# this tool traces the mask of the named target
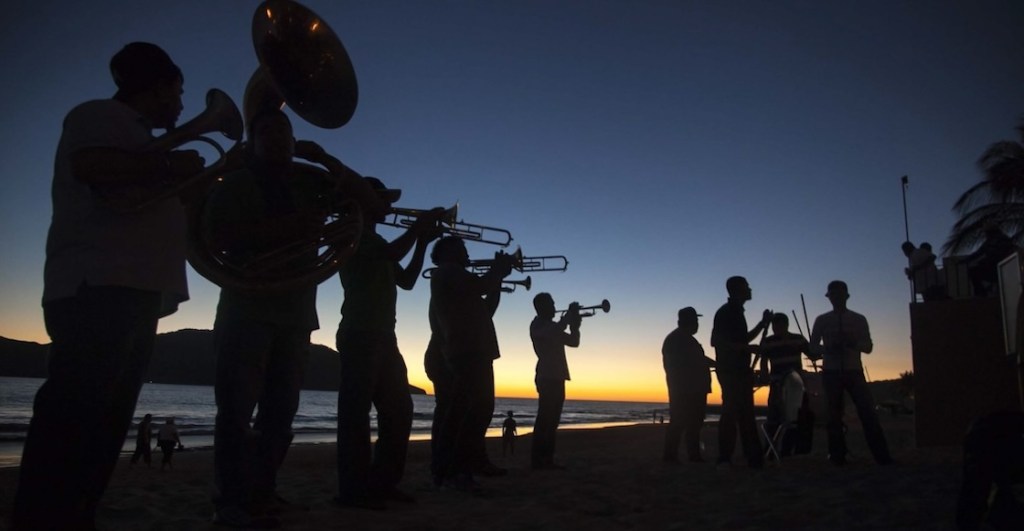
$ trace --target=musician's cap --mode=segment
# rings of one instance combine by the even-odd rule
[[[678,320],[682,322],[685,321],[696,321],[698,316],[699,318],[703,314],[698,314],[693,307],[686,307],[679,310],[678,315]]]
[[[167,83],[183,77],[180,69],[171,59],[168,54],[157,45],[144,42],[132,42],[125,46],[113,56],[110,62],[110,70],[118,90],[114,97],[119,99],[146,91],[162,83]]]
[[[834,294],[839,295],[848,295],[848,288],[846,283],[842,281],[838,280],[834,280],[828,284],[826,296],[829,296]]]
[[[363,178],[371,187],[375,192],[389,202],[394,203],[398,201],[401,196],[402,191],[399,189],[390,189],[386,187],[382,181],[375,177],[368,176]]]

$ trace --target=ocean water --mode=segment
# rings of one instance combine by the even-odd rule
[[[216,410],[213,387],[160,384],[144,384],[136,409],[136,423],[147,413],[153,415],[155,428],[168,417],[175,417],[185,448],[194,449],[212,446]],[[17,465],[32,413],[32,401],[43,379],[0,377],[0,466]],[[655,415],[668,417],[667,404],[603,401],[566,400],[561,420],[561,428],[576,428],[634,424],[652,421]],[[305,391],[301,393],[299,409],[293,423],[297,443],[313,443],[334,442],[336,434],[337,393],[330,391]],[[524,435],[532,431],[537,408],[536,399],[512,398],[497,398],[489,436],[499,435],[501,424],[508,411],[512,411],[518,425],[518,434]],[[413,395],[414,412],[412,430],[412,439],[429,439],[434,401],[433,396]],[[134,425],[126,441],[124,451],[130,452],[134,449]],[[376,430],[376,412],[371,410],[371,427]]]

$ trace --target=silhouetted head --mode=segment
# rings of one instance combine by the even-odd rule
[[[849,298],[849,294],[847,285],[844,281],[838,280],[834,280],[828,284],[826,296],[836,309],[845,308],[847,299]]]
[[[463,267],[467,266],[469,261],[468,254],[464,243],[461,238],[454,236],[446,236],[436,242],[431,252],[431,260],[435,265],[450,264],[455,264]]]
[[[124,102],[138,111],[156,128],[169,128],[174,126],[183,108],[181,100],[183,81],[182,71],[173,62],[165,51],[155,44],[143,42],[133,42],[124,47],[112,57],[109,67],[114,81],[118,89],[114,96],[116,100]]]
[[[280,109],[272,108],[261,111],[251,118],[248,124],[248,141],[246,145],[249,155],[263,163],[280,167],[291,163],[295,149],[295,141],[291,122],[287,115]]]
[[[165,423],[168,424],[174,424],[175,419],[174,417],[170,417],[166,419]]]
[[[363,178],[374,191],[378,200],[375,205],[365,207],[364,214],[366,218],[378,223],[384,221],[393,204],[398,201],[402,193],[400,189],[389,189],[379,178],[368,176]]]
[[[772,321],[771,320],[773,331],[776,334],[784,333],[788,331],[788,323],[789,325],[788,317],[784,313],[778,312],[773,314]]]
[[[734,276],[727,279],[726,286],[729,298],[735,299],[743,301],[750,300],[752,295],[752,291],[746,279],[741,276]]]
[[[905,241],[901,246],[901,248],[904,254],[909,257],[915,249],[915,247],[913,243],[909,241]]]
[[[923,242],[920,244],[920,248],[928,252],[932,252],[932,247],[930,243],[928,242]]]
[[[698,330],[699,324],[698,317],[702,316],[692,307],[686,307],[678,310],[677,321],[677,325],[688,333],[692,335]]]
[[[148,422],[152,420],[152,415],[150,414],[146,414],[143,420]]]
[[[553,318],[556,312],[555,308],[555,304],[552,297],[549,293],[543,292],[535,296],[533,300],[533,304],[538,317],[549,319]]]
[[[514,415],[512,410],[508,410],[510,411],[507,411],[507,417],[513,417]]]

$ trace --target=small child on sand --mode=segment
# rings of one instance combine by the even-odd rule
[[[502,432],[502,439],[503,443],[502,448],[502,455],[505,456],[507,451],[510,455],[514,455],[514,448],[517,431],[517,424],[513,417],[513,411],[509,410],[506,418],[503,423]]]

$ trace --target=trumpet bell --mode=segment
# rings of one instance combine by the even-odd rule
[[[288,0],[265,0],[255,11],[252,26],[253,44],[261,65],[262,75],[279,96],[278,107],[283,101],[306,121],[323,128],[333,129],[345,125],[352,118],[358,102],[358,85],[352,63],[341,41],[325,21],[312,11],[296,2]]]

